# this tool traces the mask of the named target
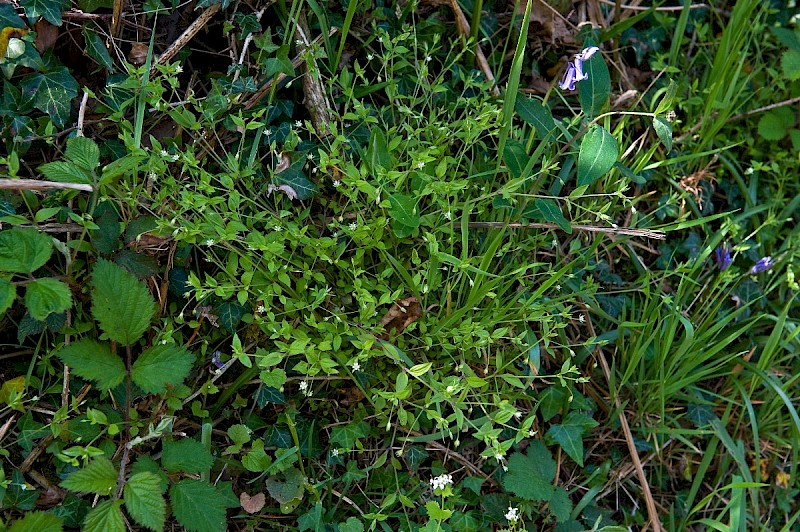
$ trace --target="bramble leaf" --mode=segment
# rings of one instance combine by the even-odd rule
[[[165,441],[163,447],[162,460],[161,458],[162,465],[167,471],[172,472],[201,473],[211,468],[214,460],[211,454],[202,443],[192,439],[183,439],[179,441]]]
[[[170,499],[175,517],[186,529],[195,532],[224,532],[226,528],[226,513],[224,505],[213,486],[207,482],[197,480],[187,479],[175,483],[170,490]]]
[[[43,266],[50,258],[53,248],[52,238],[45,234],[33,228],[15,229],[0,232],[0,271],[16,273],[31,273]]]
[[[99,504],[85,516],[83,532],[125,532],[125,528],[121,508],[123,500],[108,500]]]
[[[131,376],[134,382],[144,391],[150,393],[164,393],[168,385],[176,386],[182,383],[188,374],[194,362],[194,356],[187,350],[181,346],[171,345],[157,345],[144,351],[133,364],[131,371]]]
[[[161,480],[156,474],[149,472],[140,472],[131,476],[124,487],[124,500],[127,511],[136,522],[147,528],[158,532],[163,530],[166,514],[166,503],[160,491],[161,485]]]
[[[61,281],[50,278],[42,278],[31,282],[26,287],[25,300],[25,304],[31,316],[38,321],[44,321],[51,313],[59,313],[64,311],[71,307],[72,303],[72,297],[69,287]]]
[[[0,318],[11,306],[16,298],[16,286],[7,280],[0,278]]]
[[[63,529],[63,522],[60,517],[51,513],[39,511],[26,512],[24,517],[14,522],[8,530],[8,532],[61,532]]]
[[[550,452],[540,440],[534,440],[528,448],[527,455],[520,453],[513,453],[508,462],[508,473],[503,479],[503,486],[518,496],[531,501],[549,501],[554,493],[553,481],[556,473],[556,464]]]
[[[101,390],[108,390],[120,384],[125,376],[125,365],[119,356],[111,352],[108,345],[86,338],[66,346],[56,353],[63,363],[71,367],[73,372],[82,378],[94,381]]]
[[[92,172],[99,166],[100,152],[98,145],[92,140],[86,137],[79,136],[70,138],[67,142],[65,153],[66,158],[71,162],[86,170]]]
[[[69,475],[60,485],[64,488],[75,492],[90,493],[94,493],[100,495],[110,495],[116,485],[118,472],[115,468],[111,461],[103,457],[98,457],[82,469],[76,471]]]
[[[125,346],[135,343],[148,328],[156,309],[155,302],[144,284],[122,268],[106,260],[98,260],[92,274],[92,313],[107,336]]]
[[[85,170],[70,162],[62,161],[53,161],[55,162],[45,163],[37,168],[48,180],[60,182],[67,182],[83,184],[87,184],[91,183],[90,177]]]

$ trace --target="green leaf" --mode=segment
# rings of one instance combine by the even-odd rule
[[[370,427],[368,423],[361,421],[355,422],[355,421],[343,426],[334,427],[331,432],[330,444],[347,449],[354,449],[356,441],[368,436],[370,431]]]
[[[219,321],[229,333],[234,334],[239,323],[240,323],[245,311],[244,307],[236,301],[229,301],[221,304],[216,311]]]
[[[100,343],[94,340],[86,338],[61,348],[56,354],[61,361],[72,368],[72,372],[85,379],[94,381],[101,390],[108,390],[120,384],[125,376],[125,365],[119,356],[111,352],[109,346],[105,343]]]
[[[69,118],[71,106],[71,100],[78,95],[78,83],[65,67],[60,67],[45,73],[33,73],[22,80],[21,85],[24,97],[32,100],[35,107],[48,114],[55,125],[60,128],[64,126]],[[32,0],[36,3],[40,0]]]
[[[67,159],[82,168],[91,172],[99,166],[100,152],[98,145],[92,140],[86,137],[80,136],[70,138],[67,142],[67,146],[65,151],[65,155]]]
[[[590,119],[597,116],[602,112],[608,101],[611,90],[611,85],[609,71],[601,53],[597,52],[587,61],[583,63],[584,74],[588,74],[588,79],[577,82],[582,112]]]
[[[200,473],[209,470],[214,462],[214,458],[202,443],[192,439],[183,439],[178,441],[165,441],[163,445],[163,450],[161,462],[163,467],[170,472]]]
[[[531,97],[527,97],[520,95],[516,100],[516,110],[522,120],[535,128],[535,136],[541,140],[545,139],[552,131],[556,129],[556,125],[549,107],[545,106],[541,99]]]
[[[98,457],[82,469],[76,471],[69,475],[60,485],[64,488],[75,492],[86,493],[92,493],[100,495],[110,495],[116,486],[118,471],[114,466],[111,461],[103,457]]]
[[[349,517],[346,522],[340,523],[338,525],[339,532],[364,532],[364,524],[355,517]]]
[[[285,474],[285,481],[281,481],[277,478],[273,476],[268,479],[265,484],[270,495],[282,505],[287,504],[296,499],[301,499],[304,491],[304,481],[302,473],[297,468],[291,468]]]
[[[388,148],[388,144],[385,136],[380,128],[374,128],[370,137],[368,152],[372,170],[374,173],[379,168],[389,169],[393,167],[393,158]]]
[[[527,449],[527,455],[520,453],[513,453],[508,462],[508,473],[503,478],[503,487],[518,496],[531,501],[548,501],[552,498],[554,491],[552,483],[555,477],[556,469],[556,464],[551,454],[542,442],[535,439]]]
[[[9,3],[2,3],[0,6],[0,28],[12,27],[15,28],[25,28],[26,26],[24,22],[17,13],[13,5]]]
[[[583,456],[584,452],[583,445],[583,432],[597,425],[597,422],[585,415],[577,412],[572,412],[567,415],[562,424],[556,424],[551,426],[547,433],[547,438],[559,444],[564,451],[578,464],[583,468]]]
[[[144,391],[148,393],[164,393],[169,385],[176,387],[181,384],[189,373],[194,362],[194,355],[182,346],[160,344],[152,347],[142,353],[133,364],[131,371],[132,380]]]
[[[23,518],[14,522],[8,530],[8,532],[61,532],[63,529],[63,522],[61,518],[51,513],[39,511],[27,512]]]
[[[578,186],[589,185],[604,175],[612,168],[618,157],[618,145],[616,139],[602,127],[594,126],[582,139],[579,152],[577,168],[578,178]]]
[[[655,117],[653,120],[653,126],[660,140],[665,147],[667,152],[672,151],[672,129],[670,124],[665,120],[659,117]]]
[[[39,166],[38,169],[46,178],[52,181],[77,183],[82,184],[91,184],[91,177],[87,172],[71,162],[58,161],[47,163]]]
[[[130,345],[136,342],[148,328],[156,310],[155,302],[144,284],[122,268],[109,261],[101,259],[97,261],[92,273],[92,314],[109,337],[123,345]]]
[[[108,51],[105,46],[102,38],[97,33],[89,30],[88,26],[85,26],[83,32],[86,45],[86,53],[99,64],[111,73],[115,73],[114,63]]]
[[[534,204],[545,220],[556,224],[564,231],[568,234],[572,234],[572,228],[568,220],[564,216],[558,203],[554,200],[550,198],[535,198]]]
[[[1,318],[11,306],[16,298],[16,286],[7,280],[0,278],[0,316]]]
[[[303,532],[306,530],[312,530],[315,532],[324,532],[326,529],[323,519],[322,503],[317,502],[309,511],[298,518],[298,528],[299,532]]]
[[[552,497],[549,502],[550,513],[556,518],[557,522],[561,523],[569,519],[572,511],[572,503],[566,490],[559,486],[556,487]]]
[[[389,216],[402,225],[412,228],[418,227],[420,223],[420,216],[417,207],[417,203],[415,199],[403,194],[394,194],[389,196],[390,207],[388,211]]]
[[[224,505],[213,486],[207,482],[197,480],[187,479],[175,483],[170,490],[170,500],[172,504],[173,512],[179,523],[184,526],[187,530],[195,532],[224,532],[226,528],[226,513]]]
[[[781,66],[785,77],[791,81],[795,81],[800,78],[800,51],[796,50],[791,50],[784,52],[781,58]]]
[[[89,511],[85,518],[83,532],[126,532],[121,509],[123,502],[122,500],[108,500],[99,504],[93,509]]]
[[[0,232],[0,271],[16,273],[31,273],[43,266],[50,258],[53,248],[52,238],[33,228],[15,229]]]
[[[510,140],[505,144],[503,157],[505,164],[513,178],[520,178],[530,158],[526,152],[524,145],[520,141]]]
[[[72,298],[70,290],[68,286],[62,282],[51,278],[41,278],[30,283],[26,286],[25,301],[26,306],[31,316],[36,320],[43,321],[52,313],[59,313],[64,311],[71,307],[72,303]]]
[[[149,472],[141,472],[131,476],[124,487],[124,500],[127,511],[137,523],[151,530],[158,532],[163,531],[166,514],[166,503],[160,491],[161,481],[157,474]]]
[[[61,14],[62,8],[62,4],[61,0],[20,0],[19,5],[25,9],[25,13],[31,24],[35,23],[40,16],[45,18],[49,22],[55,26],[62,26],[62,21]]]
[[[302,170],[302,165],[295,165],[276,175],[275,180],[278,185],[288,185],[293,189],[297,199],[302,200],[307,200],[317,194],[318,190],[317,185],[310,181]]]
[[[787,132],[794,124],[795,119],[794,112],[790,109],[786,107],[782,107],[765,113],[760,119],[758,125],[758,132],[764,139],[772,141],[780,140],[786,136]]]

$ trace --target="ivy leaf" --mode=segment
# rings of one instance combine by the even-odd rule
[[[155,302],[144,284],[122,268],[107,260],[98,260],[92,272],[92,313],[107,336],[123,345],[130,345],[137,341],[148,328],[156,310]]]
[[[7,532],[61,532],[63,529],[63,522],[61,518],[51,513],[39,511],[28,512],[23,518],[13,523]]]
[[[61,281],[50,278],[41,278],[30,283],[26,286],[25,301],[26,306],[31,316],[36,320],[43,321],[52,313],[59,313],[64,311],[71,307],[72,303],[72,297],[69,287]]]
[[[516,495],[529,501],[548,501],[552,498],[554,491],[553,482],[556,472],[556,464],[550,452],[541,441],[535,439],[527,449],[527,455],[520,453],[513,453],[508,462],[508,473],[503,479],[503,486]]]
[[[202,443],[192,439],[184,439],[177,441],[165,441],[163,445],[163,450],[161,462],[163,467],[170,472],[200,473],[210,469],[214,460],[211,454]]]
[[[99,166],[100,152],[98,145],[92,140],[86,137],[71,137],[67,142],[65,153],[66,158],[71,162],[86,170],[93,172]]]
[[[595,126],[583,137],[579,151],[577,170],[578,176],[578,186],[590,185],[609,171],[617,160],[619,151],[616,139],[607,131],[603,127]]]
[[[125,486],[124,491],[124,498],[126,509],[136,522],[149,529],[158,532],[163,531],[166,514],[166,503],[160,492],[161,481],[157,474],[150,472],[140,472],[131,476]]]
[[[332,429],[330,443],[345,449],[353,449],[357,440],[368,437],[370,430],[370,425],[363,421],[353,422],[343,426],[335,427]]]
[[[68,119],[70,112],[71,100],[78,95],[78,83],[65,67],[60,67],[45,73],[33,73],[22,80],[21,85],[24,97],[32,100],[36,108],[48,114],[55,125],[60,128],[64,126]]]
[[[596,53],[587,61],[583,62],[583,69],[585,74],[588,74],[588,79],[578,82],[579,97],[582,111],[590,119],[595,117],[601,113],[608,101],[611,90],[610,73],[601,53]]]
[[[108,390],[120,384],[125,376],[125,365],[119,356],[111,352],[107,344],[86,338],[66,346],[57,352],[56,356],[66,365],[70,366],[75,374],[85,379],[94,381],[101,390]]]
[[[0,233],[0,270],[13,273],[31,273],[43,266],[50,258],[53,248],[52,238],[32,228],[19,229],[15,228]]]
[[[229,301],[221,304],[217,309],[217,315],[220,322],[230,334],[234,334],[239,323],[244,314],[244,307],[236,301]]]
[[[192,532],[224,532],[226,528],[226,513],[224,505],[213,486],[207,482],[197,480],[187,479],[175,483],[170,490],[170,500],[172,504],[174,514],[180,524]]]
[[[69,475],[60,485],[64,488],[75,492],[86,493],[92,493],[100,495],[110,495],[116,485],[118,472],[110,460],[103,457],[98,457],[82,469],[76,471]]]
[[[16,299],[16,286],[7,280],[0,278],[0,316],[1,318]]]
[[[88,26],[85,26],[83,32],[86,45],[86,53],[99,64],[111,73],[115,72],[113,61],[108,51],[103,42],[103,40],[96,32],[88,30]]]
[[[125,532],[125,528],[121,508],[123,500],[108,500],[99,504],[85,516],[83,532]]]
[[[289,186],[293,190],[295,199],[306,200],[314,196],[318,191],[318,187],[311,181],[307,177],[299,165],[295,165],[276,175],[275,180],[278,186]]]
[[[567,415],[562,424],[553,424],[547,433],[547,438],[559,444],[564,451],[578,464],[583,468],[583,434],[584,430],[597,426],[597,422],[585,415],[577,412],[572,412]]]
[[[25,10],[27,17],[31,23],[35,23],[40,16],[45,18],[49,22],[55,26],[62,26],[62,21],[61,14],[62,8],[62,4],[61,0],[21,0],[19,3]]]
[[[298,518],[298,526],[299,532],[302,532],[306,530],[312,530],[316,532],[323,532],[326,528],[323,519],[322,503],[317,502],[312,509]]]
[[[175,387],[181,384],[189,373],[194,362],[194,356],[187,350],[181,346],[169,345],[157,345],[144,351],[133,364],[131,374],[133,381],[144,391],[148,393],[165,393],[168,384]]]

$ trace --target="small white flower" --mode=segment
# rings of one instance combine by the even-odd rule
[[[147,178],[152,181],[157,179],[157,175],[154,171],[150,171],[147,175]]]
[[[453,484],[452,475],[448,474],[443,474],[437,477],[431,478],[429,482],[433,489],[433,490],[442,489],[448,486]]]
[[[432,59],[433,58],[429,55],[428,54],[425,58],[425,59],[426,62],[430,62]]]
[[[303,44],[303,41],[300,39],[296,39],[295,44],[298,45],[298,46]]]
[[[295,121],[295,127],[299,128],[302,127],[302,122],[300,120],[296,120],[298,121]]]
[[[518,513],[518,509],[513,507],[509,507],[507,513],[506,512],[505,517],[509,522],[513,523],[516,522],[519,518]]]
[[[271,129],[266,129],[268,130],[264,130],[266,131],[264,132],[266,136],[271,136],[272,134],[272,133]]]
[[[344,128],[350,128],[352,124],[349,122],[344,122],[343,125]]]
[[[556,285],[556,290],[559,291],[561,291],[561,285],[559,284]]]
[[[214,244],[214,240],[210,239],[208,239],[205,241],[205,245],[208,246],[212,246]]]
[[[383,44],[383,37],[381,36],[378,37],[378,42],[382,44]]]
[[[524,414],[520,411],[516,411],[513,415],[517,420],[521,419],[523,415]]]
[[[273,229],[275,232],[279,232],[283,230],[283,228],[279,225],[275,225],[273,228]]]
[[[183,71],[183,67],[181,65],[177,65],[175,68],[175,72],[178,73],[182,73]]]
[[[355,373],[355,371],[359,371],[361,368],[360,363],[357,361],[356,361],[352,363],[352,369]]]
[[[454,391],[455,387],[451,385],[448,385],[446,388],[447,393],[452,393]]]
[[[585,321],[585,316],[582,314],[581,313],[578,317],[578,321],[581,323],[584,323]]]
[[[266,312],[265,311],[265,306],[263,305],[259,305],[256,310],[258,314]]]
[[[449,221],[450,220],[452,219],[452,215],[451,211],[448,211],[443,214],[444,218]]]
[[[358,224],[354,222],[353,222],[349,224],[349,228],[351,231],[355,231],[358,227]]]
[[[528,431],[528,436],[532,438],[533,437],[536,435],[536,431],[532,429]]]
[[[308,388],[308,382],[306,381],[301,381],[299,385],[300,392],[301,391],[305,393]]]
[[[754,169],[753,167],[749,167],[745,170],[744,174],[746,175],[750,175],[754,173]]]
[[[307,160],[313,160],[313,154],[309,152],[306,156]]]
[[[373,60],[374,56],[374,55],[370,53],[370,54],[367,55],[367,60],[369,61]]]
[[[331,455],[334,457],[338,457],[340,453],[339,449],[338,448],[334,448],[331,452]]]
[[[416,164],[417,168],[420,169],[424,168],[425,164],[425,163],[421,161]]]
[[[503,455],[499,453],[496,453],[494,457],[498,462],[502,462],[505,459]]]
[[[172,161],[174,162],[178,160],[179,159],[179,155],[177,154],[175,154],[171,156]]]
[[[333,183],[334,188],[337,188],[341,185],[341,181],[337,180],[334,180]]]
[[[163,149],[160,151],[160,155],[163,157],[167,157],[169,155],[167,151]]]

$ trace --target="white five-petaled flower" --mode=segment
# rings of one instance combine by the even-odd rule
[[[449,485],[453,485],[453,480],[452,475],[448,474],[442,474],[442,475],[430,479],[430,485],[432,486],[433,490],[442,489]]]
[[[339,449],[338,448],[334,448],[331,452],[332,456],[334,457],[338,457],[340,453]]]
[[[337,180],[334,180],[333,183],[334,188],[337,188],[341,185],[341,181]]]
[[[443,214],[444,218],[449,221],[450,220],[452,219],[452,215],[451,211],[448,211]]]
[[[361,369],[360,364],[358,361],[354,361],[351,366],[353,371],[358,371]]]
[[[425,163],[421,161],[416,164],[417,168],[420,169],[424,168],[425,164]]]
[[[519,519],[518,512],[518,508],[510,507],[508,507],[508,510],[506,514],[505,513],[505,518],[510,522],[515,522]]]
[[[302,127],[302,122],[300,120],[296,120],[298,121],[295,121],[295,127],[299,127],[298,128]]]
[[[579,53],[575,55],[573,60],[567,66],[567,70],[558,86],[563,90],[575,90],[576,82],[588,79],[588,74],[584,73],[583,68],[583,62],[589,60],[600,48],[592,46],[585,48]]]
[[[162,149],[160,152],[160,154],[162,157],[166,157],[170,155],[169,154],[166,150]]]
[[[264,130],[266,131],[264,132],[266,136],[271,136],[272,134],[272,133],[271,129],[266,129],[268,130]]]
[[[214,243],[215,242],[211,239],[207,239],[205,242],[205,245],[208,246],[212,246]]]
[[[178,73],[182,73],[183,71],[183,67],[181,65],[177,65],[175,68],[175,72]]]
[[[259,305],[256,310],[258,314],[266,312],[265,311],[265,306],[263,305]]]
[[[521,419],[523,415],[524,414],[520,411],[516,411],[513,415],[517,420]]]
[[[275,225],[273,228],[275,232],[279,232],[282,231],[283,228],[279,225]]]
[[[358,227],[358,224],[354,222],[353,222],[349,224],[349,228],[351,231],[355,231]]]
[[[502,454],[498,453],[493,457],[499,462],[502,462],[505,458]]]
[[[308,382],[304,380],[300,382],[299,387],[300,391],[305,392],[308,388]]]
[[[584,323],[585,321],[585,316],[582,314],[581,313],[578,317],[578,321],[581,323]]]
[[[367,61],[371,61],[374,57],[374,55],[370,53],[370,54],[367,55]]]

